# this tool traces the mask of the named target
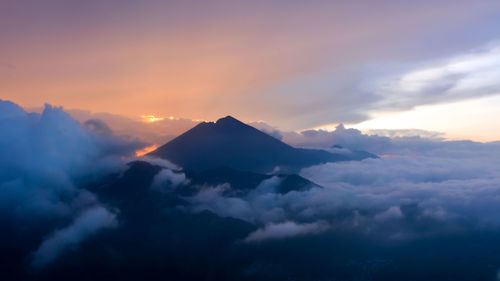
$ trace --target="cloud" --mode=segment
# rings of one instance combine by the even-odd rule
[[[256,122],[254,122],[247,124],[249,125],[260,130],[261,131],[279,140],[282,140],[283,138],[283,134],[276,128],[271,126],[264,122],[260,121]]]
[[[431,220],[441,221],[443,226],[453,224],[470,230],[479,228],[496,229],[500,227],[500,221],[496,214],[500,201],[496,195],[500,190],[500,174],[496,168],[500,164],[499,160],[500,143],[478,143],[467,141],[447,141],[418,138],[394,138],[384,150],[390,156],[377,159],[370,159],[341,163],[331,163],[307,168],[302,171],[301,175],[325,187],[323,190],[315,190],[313,194],[304,194],[304,198],[310,197],[315,199],[314,204],[310,204],[307,214],[312,217],[322,217],[341,209],[364,210],[369,212],[364,215],[366,220],[372,220],[383,222],[399,219],[407,221],[410,217],[405,206],[415,206],[412,217],[418,221]],[[379,140],[374,136],[373,140],[376,145]],[[440,227],[434,229],[439,232]],[[363,145],[369,145],[368,141]],[[419,229],[413,230],[418,233]]]
[[[359,10],[360,3],[316,0],[307,3],[292,1],[284,5],[282,1],[234,2],[225,0],[216,2],[215,6],[225,6],[223,10],[213,9],[214,5],[199,0],[195,6],[179,1],[148,1],[134,3],[112,0],[105,7],[90,2],[83,11],[67,3],[59,3],[60,9],[39,11],[35,9],[29,11],[17,3],[5,8],[5,15],[0,19],[3,26],[19,26],[17,32],[6,30],[3,39],[11,43],[4,52],[17,67],[15,79],[7,75],[0,77],[1,91],[13,98],[36,103],[45,98],[71,106],[86,106],[101,111],[113,107],[117,113],[139,116],[143,114],[186,115],[194,118],[215,119],[224,113],[240,112],[243,119],[252,120],[256,116],[293,129],[305,128],[333,122],[357,120],[368,117],[362,113],[377,100],[370,92],[354,92],[359,73],[366,64],[382,59],[396,61],[420,60],[458,52],[497,36],[494,11],[498,11],[498,5],[489,0],[475,1],[413,1],[399,6],[395,0],[385,0],[380,3],[363,3],[364,11]],[[48,22],[35,34],[27,23],[31,21]],[[60,28],[60,35],[56,38],[37,34],[51,34],[54,27]],[[82,44],[72,44],[75,31],[82,36]],[[29,84],[17,82],[30,80],[33,70],[40,76]],[[93,99],[86,98],[89,88],[98,89]],[[67,20],[79,15],[94,22]],[[113,10],[116,3],[123,5],[122,15]],[[134,15],[138,21],[127,21],[124,15]],[[63,94],[70,88],[77,96]],[[160,61],[169,63],[169,68],[162,67]],[[91,54],[96,60],[90,60],[83,54]],[[260,15],[260,21],[253,21],[256,13]],[[165,91],[182,94],[164,95]],[[187,15],[189,22],[177,15]],[[99,28],[109,23],[109,29]],[[145,38],[143,30],[149,30]],[[275,86],[283,90],[275,92]],[[42,45],[48,48],[34,48]]]
[[[157,158],[153,157],[143,156],[138,159],[163,168],[154,176],[151,187],[156,190],[164,192],[171,192],[175,190],[179,185],[186,184],[190,181],[186,177],[185,173],[183,173],[180,167],[165,159]]]
[[[77,246],[90,237],[103,229],[110,228],[117,226],[116,215],[101,207],[95,207],[86,211],[76,218],[74,222],[65,228],[56,231],[44,240],[38,249],[34,252],[31,266],[34,268],[39,269],[48,265],[53,262],[65,252]]]
[[[280,206],[276,206],[276,197],[283,196],[276,191],[281,181],[279,177],[274,176],[264,180],[254,189],[242,198],[238,197],[227,197],[223,195],[226,190],[231,188],[228,183],[214,187],[206,187],[201,190],[193,197],[186,198],[193,206],[190,207],[192,211],[198,212],[204,210],[209,210],[223,217],[232,217],[255,223],[271,221],[279,221],[284,219],[284,211]]]
[[[82,124],[71,117],[60,108],[47,105],[41,114],[33,113],[28,114],[17,105],[11,102],[0,100],[0,130],[2,134],[0,141],[0,207],[3,216],[11,216],[18,219],[31,220],[42,218],[71,216],[79,211],[75,206],[83,206],[83,200],[88,205],[96,201],[95,197],[91,196],[89,192],[79,187],[97,180],[104,175],[125,168],[125,159],[134,155],[135,150],[142,148],[145,144],[137,140],[116,137],[103,123],[95,121]]]
[[[86,110],[71,109],[66,111],[74,118],[83,123],[92,122],[102,122],[111,128],[117,136],[127,136],[139,139],[146,142],[154,144],[161,145],[190,129],[200,122],[184,118],[167,118],[154,122],[144,122],[120,115],[107,113],[93,113]]]
[[[500,84],[496,78],[500,75],[500,45],[498,41],[464,54],[456,55],[450,58],[430,62],[425,65],[418,66],[393,76],[379,79],[370,86],[377,94],[384,97],[374,106],[386,108],[408,109],[420,105],[454,101],[469,98],[500,93]]]
[[[260,242],[266,240],[283,239],[298,236],[321,233],[328,229],[328,225],[323,222],[319,222],[302,224],[298,224],[291,221],[275,224],[272,223],[268,224],[263,228],[257,230],[251,233],[245,238],[245,242]]]
[[[453,231],[475,231],[483,229],[493,230],[500,229],[500,220],[496,214],[500,211],[499,187],[500,175],[497,168],[500,164],[500,142],[482,143],[467,141],[447,141],[439,138],[370,136],[353,129],[347,129],[341,126],[323,140],[325,145],[338,144],[351,150],[363,149],[383,155],[378,159],[332,163],[310,167],[302,170],[300,175],[322,186],[302,191],[294,191],[280,195],[274,187],[278,184],[272,178],[263,182],[251,192],[243,196],[229,196],[223,191],[231,186],[205,187],[195,197],[188,198],[194,211],[209,210],[222,216],[242,219],[257,225],[281,224],[287,222],[305,224],[324,221],[337,231],[354,231],[379,237],[383,239],[407,239],[429,235],[439,235]],[[315,132],[303,134],[316,139]],[[319,132],[320,137],[327,133]]]
[[[256,214],[249,202],[241,198],[233,197],[226,197],[222,195],[224,191],[230,188],[229,184],[224,184],[214,187],[210,187],[202,189],[193,197],[185,198],[193,205],[189,209],[194,212],[200,212],[204,210],[209,210],[223,217],[231,217],[254,222]]]
[[[176,172],[173,171],[169,169],[162,169],[161,171],[156,174],[153,180],[152,187],[154,189],[156,189],[162,191],[171,191],[173,190],[180,185],[184,183],[186,183],[186,177],[184,173]]]
[[[399,137],[420,137],[430,139],[443,139],[445,134],[441,132],[431,131],[419,129],[369,129],[364,131],[368,135],[372,135],[384,136],[392,138]]]
[[[165,169],[168,169],[176,171],[180,171],[181,169],[180,167],[165,159],[164,159],[153,157],[144,156],[139,158],[140,160],[145,161],[153,165],[156,165],[161,167]]]
[[[10,101],[8,101],[0,100],[0,120],[18,117],[23,117],[21,116],[27,115],[26,114],[22,108],[18,105]]]
[[[393,206],[388,209],[387,210],[376,215],[375,216],[375,220],[382,221],[390,220],[395,219],[399,219],[404,217],[400,207],[398,206]]]
[[[283,136],[283,141],[293,146],[309,148],[318,148],[328,150],[336,149],[334,152],[341,153],[344,148],[345,152],[360,150],[366,151],[377,154],[384,152],[391,146],[392,140],[391,138],[384,135],[367,135],[356,129],[350,128],[346,128],[343,124],[339,124],[334,131],[318,130],[307,130],[300,132],[282,132]]]

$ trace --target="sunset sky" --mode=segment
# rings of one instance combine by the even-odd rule
[[[77,1],[55,0],[2,0],[0,6],[0,98],[10,100],[28,108],[40,107],[45,103],[95,112],[106,112],[140,120],[142,115],[203,120],[213,120],[229,114],[247,122],[262,120],[283,130],[298,130],[312,128],[332,128],[340,122],[361,129],[401,129],[408,128],[444,132],[448,138],[484,141],[500,140],[500,1],[426,1],[401,2],[396,0],[376,1],[284,1],[165,1],[97,0]]]

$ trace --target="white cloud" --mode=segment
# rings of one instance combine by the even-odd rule
[[[394,237],[405,238],[460,229],[500,229],[500,218],[496,215],[500,210],[500,173],[497,168],[500,164],[500,143],[480,143],[469,141],[447,141],[437,138],[428,139],[420,137],[386,137],[365,135],[356,130],[348,130],[343,128],[332,135],[326,143],[331,144],[331,140],[341,141],[342,145],[354,149],[360,148],[383,155],[380,159],[368,159],[357,161],[330,163],[303,169],[300,175],[322,186],[303,191],[293,191],[286,194],[279,194],[273,187],[278,183],[264,182],[253,191],[242,197],[225,197],[222,187],[206,188],[190,199],[196,211],[207,209],[220,215],[242,219],[258,225],[278,224],[290,221],[301,223],[311,223],[321,220],[333,226],[337,230],[356,230],[361,232],[381,235],[381,239]]]
[[[59,230],[55,232],[42,242],[40,246],[33,256],[32,267],[37,268],[41,268],[46,266],[53,262],[66,251],[73,247],[77,246],[82,242],[102,229],[114,227],[117,226],[116,215],[101,207],[94,207],[80,215],[72,224],[65,228]]]
[[[161,167],[165,169],[169,169],[171,170],[178,171],[181,169],[180,167],[165,159],[154,157],[153,157],[144,156],[139,158],[140,160],[145,161],[153,165],[156,165]]]
[[[224,190],[231,188],[229,184],[226,184],[215,187],[205,187],[193,197],[185,198],[194,205],[191,207],[193,211],[198,212],[204,210],[209,210],[221,216],[236,218],[251,222],[272,221],[280,221],[284,219],[284,212],[282,208],[276,205],[276,200],[283,195],[277,193],[276,189],[280,183],[280,179],[275,176],[261,182],[256,188],[243,197],[229,197],[223,196]]]
[[[320,233],[328,230],[329,226],[324,222],[316,222],[312,223],[298,224],[292,221],[288,221],[276,224],[272,223],[267,224],[264,228],[259,229],[251,233],[245,238],[245,242],[260,242],[266,240],[282,239],[299,236],[314,234]]]
[[[153,180],[152,187],[154,189],[156,189],[162,191],[168,191],[172,190],[176,188],[180,185],[186,182],[186,177],[184,173],[179,172],[175,172],[169,169],[162,169],[161,171],[156,174]]]
[[[500,93],[500,83],[497,78],[500,74],[500,44],[496,43],[491,44],[464,54],[460,54],[449,58],[431,62],[425,65],[417,66],[404,72],[388,77],[375,79],[368,87],[384,98],[377,103],[376,107],[381,108],[387,107],[400,108],[411,108],[415,106],[443,102],[448,102],[468,98]]]

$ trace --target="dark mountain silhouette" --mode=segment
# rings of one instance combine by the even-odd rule
[[[200,190],[197,186],[214,186],[226,183],[230,184],[230,188],[227,195],[236,196],[244,194],[257,187],[261,182],[274,176],[266,174],[261,174],[253,172],[241,171],[226,167],[219,167],[219,168],[197,172],[191,171],[186,171],[186,177],[190,180],[189,185],[185,186],[183,191],[190,195]],[[314,187],[320,187],[320,186],[296,174],[279,174],[275,176],[280,179],[280,183],[276,190],[278,193],[285,194],[291,191],[302,191]]]
[[[280,141],[261,131],[239,121],[230,115],[215,122],[203,122],[154,151],[150,155],[170,160],[188,170],[200,171],[225,166],[240,170],[258,172],[268,172],[278,166],[283,169],[294,171],[304,167],[322,163],[351,160],[359,160],[360,155],[336,154],[321,150],[295,148]],[[371,153],[366,157],[377,157]]]

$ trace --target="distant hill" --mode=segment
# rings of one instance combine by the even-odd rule
[[[195,193],[200,190],[195,186],[201,186],[205,185],[212,186],[220,185],[226,183],[230,184],[231,188],[228,195],[235,196],[247,193],[249,191],[254,189],[265,180],[270,179],[274,175],[269,175],[237,170],[227,167],[219,167],[219,168],[197,172],[190,171],[186,171],[186,176],[190,181],[186,191],[190,193]],[[296,174],[280,174],[276,175],[280,179],[280,183],[277,188],[276,192],[283,194],[292,191],[302,191],[314,187],[320,187],[320,186]]]
[[[356,160],[369,157],[376,157],[375,155],[367,153],[360,158],[360,154],[352,155],[331,153],[323,150],[305,149],[295,148],[228,115],[215,122],[203,122],[150,153],[150,155],[170,160],[187,170],[200,171],[218,168],[223,166],[245,171],[261,172],[269,172],[278,166],[282,169],[293,171],[316,164],[339,161]]]

